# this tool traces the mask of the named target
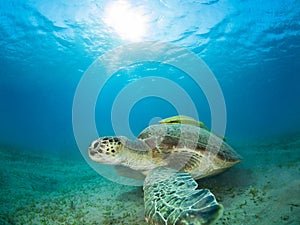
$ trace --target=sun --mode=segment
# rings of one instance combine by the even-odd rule
[[[135,8],[131,6],[128,2],[124,1],[118,1],[110,4],[105,8],[104,15],[104,20],[105,24],[113,29],[120,37],[120,38],[125,39],[131,41],[139,41],[145,36],[146,32],[147,17],[141,8]]]

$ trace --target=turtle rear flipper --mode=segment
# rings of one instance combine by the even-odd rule
[[[198,185],[189,173],[181,172],[176,171],[176,170],[164,167],[159,167],[150,171],[144,182],[144,190],[145,212],[146,219],[150,224],[163,225],[171,224],[175,225],[186,224],[201,225],[205,224],[207,225],[212,223],[218,219],[222,215],[223,207],[216,200],[213,194],[209,190],[205,189],[196,190]]]

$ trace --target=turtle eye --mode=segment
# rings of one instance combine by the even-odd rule
[[[97,143],[94,143],[93,148],[97,148],[97,147],[99,144],[99,142],[95,142]]]

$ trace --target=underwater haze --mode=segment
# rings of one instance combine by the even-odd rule
[[[300,224],[300,175],[300,17],[300,0],[279,1],[237,0],[120,0],[54,1],[30,0],[0,0],[0,147],[1,151],[0,182],[1,189],[0,224],[145,224],[143,206],[143,189],[112,182],[96,173],[83,158],[82,146],[78,146],[78,136],[74,135],[74,105],[80,83],[95,60],[111,53],[116,49],[136,43],[167,43],[186,50],[202,59],[210,70],[222,92],[222,99],[214,99],[225,103],[225,134],[226,140],[245,160],[221,176],[204,180],[204,187],[212,190],[224,207],[224,215],[217,224]],[[185,115],[194,117],[193,112],[180,97],[180,93],[174,87],[180,87],[195,106],[197,119],[203,122],[208,128],[212,128],[213,120],[218,124],[218,118],[213,118],[212,109],[207,94],[184,70],[159,62],[138,62],[121,68],[111,75],[100,91],[92,114],[82,115],[80,121],[94,121],[99,136],[112,135],[122,135],[134,138],[146,127],[162,119],[180,114],[183,105]],[[97,137],[83,127],[81,131],[87,152],[88,145]],[[157,92],[169,93],[168,98],[158,95],[142,92],[153,87],[161,87]],[[128,110],[126,98],[121,99],[123,91],[136,102]],[[87,87],[84,102],[93,101]],[[176,86],[160,84],[160,80],[169,81]],[[129,124],[130,132],[121,125],[125,121]],[[149,82],[140,82],[138,88],[131,85],[144,79]],[[128,53],[129,58],[136,57],[132,53]],[[214,87],[206,86],[209,91]],[[224,132],[217,129],[215,133]]]

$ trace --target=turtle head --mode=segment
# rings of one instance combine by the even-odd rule
[[[109,137],[104,137],[97,139],[91,143],[91,144],[88,149],[88,153],[90,158],[94,161],[106,164],[110,164],[115,165],[119,164],[122,162],[122,158],[120,153],[123,151],[125,143],[125,137],[120,137],[113,136]]]

